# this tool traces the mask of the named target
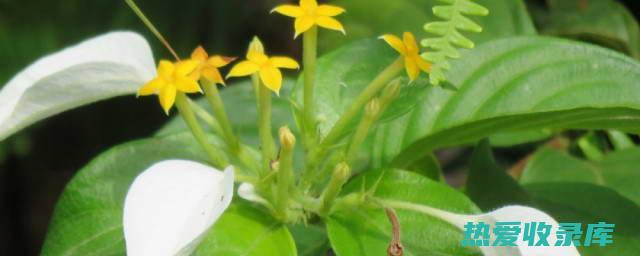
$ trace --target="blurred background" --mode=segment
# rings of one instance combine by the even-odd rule
[[[150,136],[168,120],[160,109],[155,98],[122,97],[67,112],[39,123],[0,143],[0,255],[35,255],[39,253],[56,200],[75,172],[100,153],[119,143]],[[38,58],[87,38],[113,30],[134,30],[144,35],[153,46],[156,59],[171,57],[121,0],[61,0],[53,1],[31,0],[0,0],[0,87],[7,83],[12,76]],[[293,33],[290,19],[268,13],[277,4],[293,1],[271,0],[209,0],[205,1],[137,0],[140,6],[182,56],[186,56],[198,45],[203,45],[209,52],[230,55],[242,55],[251,37],[257,34],[266,42],[270,52],[300,57],[300,40],[291,40]],[[526,1],[527,8],[540,32],[594,42],[637,57],[640,49],[640,31],[635,20],[640,14],[640,1],[620,1],[623,22],[632,22],[627,32],[611,31],[615,38],[603,38],[587,33],[571,33],[563,28],[563,22],[554,21],[546,1]],[[385,10],[361,8],[360,13],[350,12],[345,15],[345,24],[350,33],[348,40],[332,33],[322,41],[321,49],[326,49],[360,37],[372,36],[378,32],[361,25],[368,20],[374,20]],[[469,153],[465,148],[439,154],[445,170],[451,174],[453,183],[460,182],[455,179],[456,170],[465,168],[454,159]],[[421,25],[427,20],[420,20],[415,24],[403,17],[403,10],[393,10],[397,23],[390,32],[409,30],[419,32]],[[511,164],[520,160],[529,149],[525,147],[495,152],[500,161]],[[603,11],[590,9],[588,0],[572,1],[573,8],[584,13]],[[354,2],[365,7],[369,0],[339,0],[336,2]],[[428,14],[431,6],[421,6],[423,12]],[[601,29],[608,29],[603,23]]]

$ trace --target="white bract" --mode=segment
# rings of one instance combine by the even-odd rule
[[[123,222],[127,256],[159,256],[190,255],[195,249],[203,237],[229,205],[233,196],[234,177],[232,167],[225,169],[224,173],[216,169],[196,162],[181,160],[167,160],[155,164],[143,172],[135,179],[128,192],[125,200]]]
[[[519,256],[561,255],[564,256],[581,256],[575,246],[554,246],[557,239],[556,232],[558,231],[559,223],[546,213],[534,208],[522,206],[507,206],[485,214],[477,215],[465,215],[457,214],[425,206],[418,207],[411,207],[421,212],[437,217],[453,225],[461,230],[465,230],[465,226],[469,221],[475,224],[482,222],[489,224],[491,228],[495,227],[495,222],[519,222],[523,224],[531,222],[542,222],[552,227],[547,240],[550,246],[530,246],[523,240],[524,232],[520,232],[516,243],[517,247],[499,246],[487,246],[479,247],[482,252],[485,256],[500,256],[504,255]],[[490,244],[494,243],[495,237],[491,236]]]
[[[136,93],[136,89],[155,76],[155,67],[153,55],[147,41],[140,35],[130,32],[113,32],[90,39],[79,44],[42,58],[32,64],[12,78],[0,91],[0,141],[23,128],[45,118],[76,107],[117,96]]]

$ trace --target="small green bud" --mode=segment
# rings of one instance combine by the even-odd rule
[[[374,98],[366,105],[365,110],[365,115],[368,117],[375,117],[380,111],[380,101],[376,98]]]
[[[283,148],[290,150],[294,148],[296,141],[296,139],[294,135],[290,130],[289,128],[285,126],[280,128],[279,133],[280,143]]]

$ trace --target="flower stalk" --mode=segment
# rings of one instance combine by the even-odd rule
[[[201,82],[206,98],[208,102],[211,106],[213,113],[221,128],[223,136],[229,148],[232,153],[237,153],[240,149],[238,140],[234,133],[227,115],[225,109],[223,102],[216,84],[203,79],[199,82]]]
[[[303,34],[303,48],[304,82],[303,103],[304,101],[303,110],[303,114],[305,138],[305,143],[309,149],[315,144],[316,132],[315,126],[316,126],[314,115],[314,104],[313,100],[314,96],[315,73],[316,67],[317,50],[318,26],[314,26]]]
[[[340,193],[344,184],[347,182],[351,175],[351,169],[347,163],[342,162],[338,164],[335,168],[332,176],[329,183],[325,189],[322,193],[320,199],[321,203],[318,214],[321,216],[327,216],[331,211],[334,202],[337,197]]]
[[[210,159],[211,163],[214,167],[223,168],[229,165],[224,157],[219,150],[215,149],[213,145],[209,143],[203,130],[199,124],[193,111],[189,103],[187,96],[184,93],[180,92],[176,96],[176,106],[181,116],[189,128],[197,142],[202,146]]]
[[[280,152],[279,165],[278,165],[276,206],[278,214],[282,220],[288,220],[287,212],[290,190],[293,183],[293,151],[296,143],[296,139],[292,132],[286,126],[279,129],[279,136],[281,148]]]
[[[341,116],[327,135],[322,141],[319,146],[314,148],[308,155],[306,165],[301,180],[302,186],[308,186],[309,180],[309,176],[315,171],[315,167],[319,159],[326,151],[329,148],[336,144],[342,137],[346,128],[358,115],[362,110],[363,107],[382,89],[404,69],[404,61],[403,57],[399,57],[379,74],[364,90]]]
[[[258,97],[257,99],[258,103],[258,125],[261,148],[262,156],[262,171],[261,173],[262,177],[266,176],[271,170],[271,162],[275,157],[275,146],[273,137],[271,131],[272,98],[271,91],[265,86],[260,85],[260,81],[254,73],[254,83],[258,83],[257,87],[258,91],[257,93]]]
[[[351,140],[347,149],[345,158],[346,158],[347,163],[353,164],[353,160],[354,161],[359,148],[366,138],[372,125],[376,121],[378,117],[381,112],[381,104],[379,99],[374,98],[366,105],[365,110],[364,116],[358,126]]]

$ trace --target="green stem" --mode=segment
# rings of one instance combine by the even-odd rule
[[[355,133],[352,137],[347,149],[345,156],[347,163],[352,164],[356,157],[359,148],[366,138],[372,125],[376,121],[378,116],[381,111],[380,103],[378,99],[374,98],[369,103],[365,109],[365,113],[363,118],[356,129]]]
[[[308,179],[310,174],[314,172],[318,161],[328,148],[332,146],[342,137],[347,126],[360,113],[367,102],[371,100],[385,85],[399,74],[404,67],[404,62],[403,57],[399,57],[379,74],[365,89],[342,115],[318,147],[313,148],[308,155],[304,171],[301,178],[302,187],[308,187],[310,182]]]
[[[304,93],[303,98],[304,102],[303,111],[303,122],[304,126],[303,130],[305,133],[305,143],[309,149],[315,142],[316,133],[315,130],[314,105],[313,100],[316,64],[317,52],[317,45],[318,31],[317,26],[314,26],[303,34],[303,54],[304,76]]]
[[[216,84],[208,81],[203,80],[201,81],[205,93],[205,97],[211,106],[215,117],[222,129],[224,137],[232,153],[237,153],[240,148],[239,146],[239,142],[235,135],[234,136],[233,130],[225,110],[224,104],[222,100],[218,89]]]
[[[288,219],[287,210],[289,199],[290,189],[293,177],[293,152],[295,145],[295,138],[288,128],[284,127],[280,129],[280,139],[281,147],[279,159],[277,185],[276,208],[281,219],[285,221]]]
[[[339,194],[343,186],[348,180],[351,174],[351,170],[349,166],[345,163],[339,163],[335,168],[334,172],[329,183],[323,192],[320,199],[321,203],[319,211],[319,216],[327,216],[331,211],[332,206],[334,201]]]
[[[262,85],[256,75],[254,75],[254,83],[258,81],[258,105],[258,125],[262,156],[262,170],[261,177],[267,176],[271,169],[270,163],[275,157],[275,146],[271,131],[271,123],[272,95],[268,88]]]
[[[179,56],[177,54],[164,37],[156,28],[153,24],[140,9],[133,0],[125,0],[125,1],[136,15],[137,15],[148,28],[163,44],[178,61],[180,60]]]
[[[322,140],[321,148],[333,145],[341,138],[347,125],[361,112],[363,108],[384,86],[401,72],[404,67],[404,59],[401,57],[396,60],[378,75],[365,89],[342,115],[332,128],[326,137]]]
[[[228,166],[227,160],[224,157],[219,150],[215,149],[212,144],[209,143],[205,134],[203,130],[199,124],[193,111],[190,106],[189,101],[187,97],[184,93],[179,92],[176,97],[176,106],[181,116],[189,128],[197,142],[204,148],[206,152],[210,159],[211,163],[216,167],[220,168],[224,168]]]
[[[222,129],[213,116],[212,116],[204,109],[196,103],[189,99],[189,103],[194,112],[197,117],[211,127],[216,134],[223,134]]]

